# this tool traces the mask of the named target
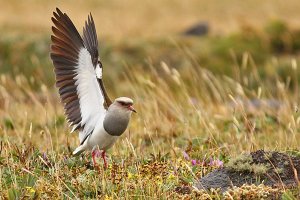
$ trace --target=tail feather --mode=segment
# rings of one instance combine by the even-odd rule
[[[81,153],[85,151],[84,145],[80,145],[80,146],[76,148],[73,152],[73,155],[77,156],[81,154]]]

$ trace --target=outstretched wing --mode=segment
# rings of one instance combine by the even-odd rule
[[[107,108],[111,103],[105,91],[102,80],[102,66],[100,61],[98,61],[98,42],[95,27],[92,16],[89,16],[84,29],[83,40],[74,25],[68,16],[57,8],[55,13],[53,12],[54,17],[51,18],[54,24],[52,27],[53,34],[51,37],[52,42],[50,55],[55,68],[56,81],[56,85],[59,89],[59,93],[64,106],[68,121],[73,128],[73,131],[79,129],[80,131],[80,142],[84,141],[87,136],[92,132],[95,127],[97,122],[101,116],[105,114]]]

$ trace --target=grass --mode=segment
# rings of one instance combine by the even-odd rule
[[[146,30],[144,37],[133,39],[117,39],[121,36],[117,34],[101,43],[101,55],[105,69],[105,83],[111,97],[128,96],[134,98],[137,114],[133,116],[129,128],[109,151],[109,170],[97,172],[91,165],[91,157],[89,153],[81,157],[72,157],[71,152],[78,144],[77,134],[69,134],[70,130],[64,116],[63,109],[54,86],[53,68],[49,58],[49,33],[31,34],[18,32],[14,34],[5,33],[0,39],[0,179],[0,199],[72,199],[76,198],[129,199],[152,199],[191,198],[216,199],[238,197],[244,191],[250,191],[248,198],[256,197],[261,198],[273,189],[262,186],[245,186],[241,189],[235,188],[224,196],[220,191],[200,191],[190,188],[195,180],[205,175],[220,166],[209,164],[211,160],[219,160],[227,164],[229,160],[243,153],[260,149],[286,151],[291,150],[299,152],[300,138],[299,130],[300,116],[298,111],[299,93],[298,88],[299,76],[298,37],[300,33],[281,20],[273,20],[261,27],[247,27],[239,32],[219,36],[211,35],[201,38],[194,38],[180,36],[164,37],[162,31],[177,32],[171,25],[159,31],[159,36],[150,38],[146,36],[152,31]],[[289,199],[297,198],[293,190],[276,190],[282,198]],[[44,22],[36,25],[38,30],[43,30]],[[127,36],[138,34],[125,30]],[[200,160],[202,164],[195,164],[194,160]],[[103,167],[100,157],[97,162]],[[111,33],[104,28],[105,35]],[[28,24],[28,19],[24,19],[24,24]],[[20,7],[27,6],[21,2]]]
[[[219,159],[226,163],[230,157],[234,157],[242,152],[260,149],[286,150],[299,148],[299,115],[295,108],[297,89],[288,87],[287,80],[280,80],[278,74],[271,84],[270,78],[260,79],[255,65],[250,66],[251,56],[245,53],[245,66],[235,66],[239,71],[239,81],[237,77],[216,75],[198,65],[188,51],[178,47],[177,50],[182,57],[188,61],[183,69],[176,69],[163,62],[154,65],[149,63],[147,68],[142,66],[126,65],[121,66],[123,71],[113,80],[123,82],[120,87],[107,84],[113,93],[133,97],[139,114],[133,116],[129,129],[109,152],[109,170],[99,172],[91,167],[89,154],[83,157],[72,157],[71,152],[78,143],[76,135],[70,135],[56,90],[40,76],[11,75],[3,73],[1,77],[1,138],[1,167],[0,171],[2,194],[4,198],[24,197],[35,198],[96,198],[152,198],[183,198],[182,194],[177,192],[176,188],[191,186],[194,180],[213,170],[216,166],[193,165],[192,160]],[[279,108],[270,106],[259,108],[252,108],[248,103],[256,99],[260,101],[274,99],[279,102]],[[53,77],[51,70],[45,69],[47,75]],[[183,152],[187,153],[190,158],[185,159]],[[244,83],[254,82],[249,86]],[[197,195],[196,191],[189,196]]]

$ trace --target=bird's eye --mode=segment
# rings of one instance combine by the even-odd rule
[[[126,103],[122,102],[118,102],[123,106],[126,106]]]

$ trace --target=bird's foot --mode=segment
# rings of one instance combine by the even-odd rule
[[[107,161],[106,155],[106,151],[105,150],[101,151],[100,150],[96,148],[96,149],[92,151],[92,156],[93,164],[94,168],[96,168],[100,170],[100,169],[96,162],[96,158],[101,156],[104,162],[104,170],[106,170],[108,166]]]
[[[96,162],[96,157],[99,157],[100,155],[100,151],[97,149],[96,149],[92,151],[92,156],[93,164],[94,168],[99,168]]]
[[[101,156],[104,162],[104,168],[106,171],[107,167],[106,154],[106,153],[104,149],[101,154]]]

